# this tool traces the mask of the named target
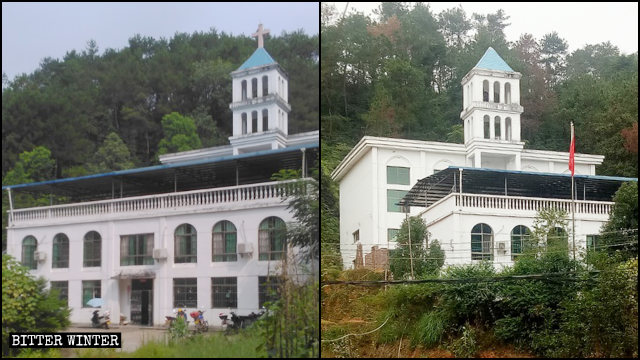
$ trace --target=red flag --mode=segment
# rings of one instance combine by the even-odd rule
[[[575,137],[573,123],[571,123],[571,141],[570,150],[569,167],[570,168],[572,177],[574,176],[574,162],[575,142]]]

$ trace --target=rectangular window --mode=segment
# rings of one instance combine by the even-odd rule
[[[352,234],[353,236],[353,242],[356,243],[359,241],[359,230],[357,230]]]
[[[267,277],[259,276],[259,307],[263,306],[265,302],[272,302],[278,300],[280,297],[280,292],[281,278],[272,276],[271,277]]]
[[[177,278],[173,280],[174,292],[174,307],[190,307],[197,308],[197,278]]]
[[[94,298],[101,298],[101,280],[86,280],[82,282],[82,307],[91,307],[87,305],[88,301]]]
[[[121,236],[121,259],[120,264],[121,266],[132,265],[154,265],[152,254],[153,248],[153,234],[138,234],[136,235],[125,235]]]
[[[212,280],[212,308],[237,308],[237,277],[214,277]]]
[[[492,235],[480,234],[471,234],[471,260],[493,260]]]
[[[598,243],[599,237],[599,235],[587,235],[586,238],[587,246],[587,250],[597,250],[599,246],[599,241]]]
[[[407,212],[400,206],[396,204],[409,192],[403,190],[387,190],[387,212]]]
[[[410,185],[410,168],[402,167],[397,167],[387,166],[387,184],[391,184]]]
[[[400,230],[401,229],[387,229],[388,236],[388,240],[389,242],[393,241],[397,241],[397,236]]]
[[[59,299],[64,299],[68,306],[68,281],[51,281],[51,289],[53,290],[57,290],[59,293]]]

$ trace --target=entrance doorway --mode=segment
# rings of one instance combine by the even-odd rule
[[[135,324],[151,326],[153,325],[153,313],[152,309],[153,299],[153,279],[132,279],[131,289],[131,321]]]

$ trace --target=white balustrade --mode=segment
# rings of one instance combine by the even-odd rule
[[[305,190],[305,186],[297,183],[297,180],[283,181],[200,190],[144,196],[80,203],[33,208],[19,209],[13,209],[11,224],[17,224],[24,222],[31,222],[35,220],[53,220],[61,218],[78,217],[85,217],[115,214],[151,211],[174,210],[182,208],[205,208],[227,203],[250,202],[259,200],[274,199],[278,200],[283,197],[297,194]]]
[[[536,211],[540,209],[551,208],[563,210],[570,213],[572,208],[572,200],[556,199],[491,195],[471,194],[466,193],[460,194],[454,193],[449,195],[456,197],[456,206],[464,207],[493,209],[514,210]],[[610,213],[613,202],[575,200],[575,213],[606,215]]]

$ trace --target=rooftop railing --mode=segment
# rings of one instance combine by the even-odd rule
[[[239,204],[243,203],[249,207],[259,202],[271,201],[277,204],[282,198],[300,193],[305,190],[304,184],[295,180],[281,181],[228,187],[142,196],[99,201],[20,209],[14,209],[9,215],[9,226],[24,225],[37,225],[64,220],[70,220],[77,221],[89,219],[103,220],[124,217],[129,218],[141,215],[174,213],[181,210],[190,211],[195,209],[210,210],[234,203]]]

